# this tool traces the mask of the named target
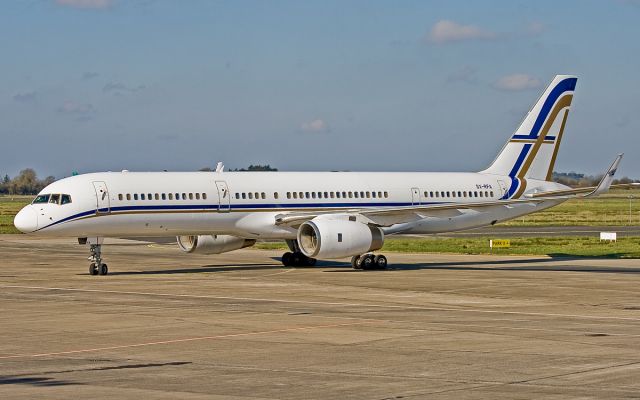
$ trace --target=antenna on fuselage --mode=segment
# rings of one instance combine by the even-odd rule
[[[224,170],[224,166],[223,162],[218,162],[216,166],[215,172],[218,173],[222,173]]]

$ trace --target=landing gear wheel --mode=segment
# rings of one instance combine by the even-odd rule
[[[292,256],[292,265],[295,266],[299,266],[304,265],[303,261],[305,261],[303,255],[299,253],[293,253]]]
[[[351,263],[353,268],[356,269],[362,269],[361,262],[362,258],[360,255],[356,255],[351,258]]]
[[[108,273],[108,268],[107,264],[101,264],[101,265],[98,272],[99,272],[99,275],[107,275]]]
[[[374,256],[371,254],[366,254],[361,257],[361,268],[365,270],[372,269],[374,266]]]
[[[89,274],[92,275],[98,275],[98,268],[96,264],[95,263],[91,263],[89,269]]]
[[[374,266],[379,269],[386,269],[387,267],[387,258],[383,255],[376,255],[374,259]]]
[[[293,253],[289,252],[287,252],[283,254],[282,258],[282,262],[284,266],[288,267],[293,265],[292,263]]]

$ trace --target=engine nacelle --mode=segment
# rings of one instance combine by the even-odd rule
[[[384,235],[381,229],[357,221],[319,218],[315,218],[302,224],[299,228],[297,236],[299,246],[305,255],[312,258],[335,259],[364,254],[382,248],[384,241]]]
[[[219,254],[247,247],[253,246],[257,241],[252,239],[247,239],[229,235],[199,235],[197,236],[177,236],[177,242],[179,247],[183,252],[197,254]]]

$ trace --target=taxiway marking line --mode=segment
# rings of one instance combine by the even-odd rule
[[[249,332],[230,334],[197,337],[177,339],[121,345],[110,346],[86,349],[82,349],[47,353],[10,355],[6,356],[0,356],[0,360],[23,358],[35,358],[85,353],[141,347],[159,345],[198,341],[205,340],[211,340],[244,337],[263,335],[277,333],[283,333],[342,327],[369,324],[374,322],[379,323],[380,321],[369,320],[365,321],[347,323],[307,326],[287,328],[264,331]]]
[[[224,300],[244,301],[301,304],[326,306],[344,306],[412,310],[455,312],[494,314],[551,317],[561,317],[594,320],[609,320],[636,321],[640,322],[640,318],[607,316],[602,316],[571,314],[551,313],[511,311],[454,308],[405,305],[393,304],[376,304],[358,303],[313,301],[240,297],[199,295],[160,293],[95,289],[89,289],[12,285],[0,285],[0,288],[10,288],[39,290],[62,291],[96,293],[151,296],[201,299]]]

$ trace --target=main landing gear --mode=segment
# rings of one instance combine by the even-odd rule
[[[354,269],[369,270],[378,269],[383,270],[387,268],[387,258],[383,255],[365,254],[363,255],[357,255],[352,257],[351,262]]]
[[[282,257],[282,261],[283,265],[287,267],[296,266],[313,266],[316,264],[317,260],[314,258],[307,257],[307,256],[300,252],[285,252]]]
[[[287,245],[291,251],[284,253],[282,257],[282,261],[283,265],[287,267],[296,266],[312,266],[316,265],[317,259],[308,257],[302,253],[299,245],[296,239],[290,239],[286,241]]]
[[[101,251],[101,244],[90,244],[90,257],[87,259],[92,262],[89,267],[89,271],[90,275],[108,275],[108,266],[102,262]]]

